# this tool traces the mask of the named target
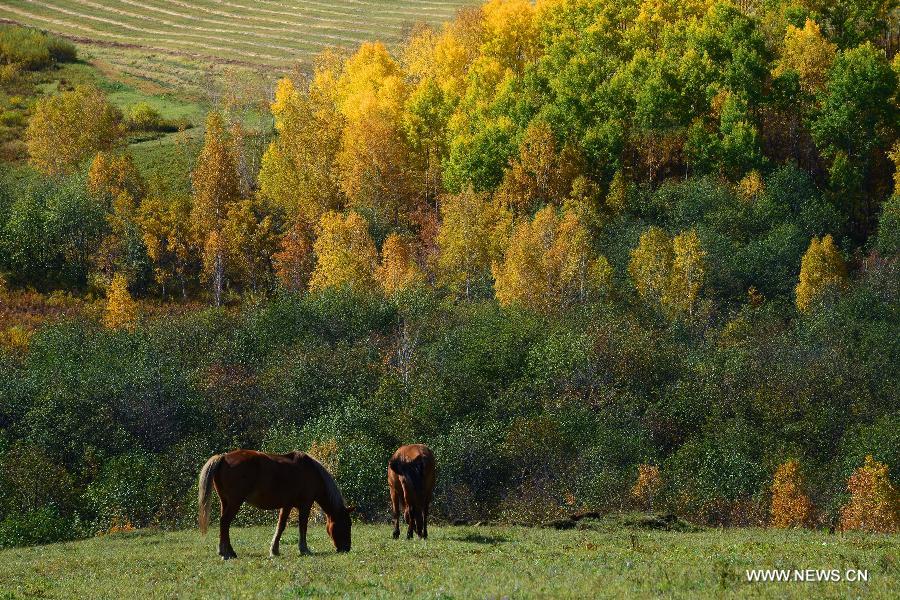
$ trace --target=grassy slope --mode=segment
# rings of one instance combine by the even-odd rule
[[[232,0],[226,2],[210,0],[49,0],[42,2],[23,0],[5,0],[0,7],[0,17],[70,36],[89,39],[104,43],[132,44],[151,51],[179,53],[213,61],[236,61],[285,67],[298,62],[307,62],[325,47],[353,48],[363,41],[378,39],[390,44],[399,42],[417,22],[439,23],[448,19],[461,6],[472,4],[472,0]]]
[[[215,534],[202,539],[195,530],[167,533],[143,531],[56,545],[0,551],[0,598],[108,598],[239,597],[244,598],[347,597],[611,597],[662,595],[672,597],[845,597],[850,596],[887,597],[900,586],[900,561],[896,536],[834,535],[808,531],[788,532],[745,529],[704,531],[696,533],[533,529],[510,527],[433,527],[429,541],[391,541],[389,525],[356,525],[353,552],[342,555],[334,553],[321,525],[311,528],[312,556],[298,556],[296,529],[288,529],[282,542],[282,556],[271,560],[266,554],[272,529],[261,527],[234,529],[231,539],[241,559],[224,563],[215,556]],[[868,568],[869,583],[747,583],[743,572],[750,568]]]

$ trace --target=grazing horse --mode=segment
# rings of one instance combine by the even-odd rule
[[[301,553],[309,553],[306,537],[309,516],[313,502],[319,503],[327,518],[327,530],[338,552],[350,551],[351,545],[351,509],[346,506],[334,479],[324,466],[307,454],[295,451],[283,455],[267,454],[250,450],[236,450],[211,457],[202,468],[199,477],[199,525],[201,533],[205,534],[208,526],[212,486],[220,497],[221,511],[218,554],[225,560],[238,557],[230,543],[229,527],[244,501],[262,509],[280,509],[279,516],[270,551],[271,556],[278,556],[280,539],[293,507],[299,510],[299,548]]]
[[[408,526],[407,539],[411,539],[414,531],[420,538],[427,539],[427,519],[435,482],[436,473],[434,456],[430,448],[422,444],[401,446],[391,457],[388,467],[388,482],[391,498],[394,523],[393,538],[397,539],[400,534],[399,524],[400,504],[404,504],[404,517]]]

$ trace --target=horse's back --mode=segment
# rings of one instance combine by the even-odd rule
[[[310,477],[311,471],[303,465],[306,454],[297,450],[284,454],[272,454],[249,450],[241,449],[229,452],[224,455],[223,467],[217,472],[215,483],[221,494],[222,488],[260,508],[275,508],[292,504],[306,489],[310,489]]]
[[[410,444],[399,447],[392,456],[389,462],[388,472],[389,486],[399,486],[403,484],[403,480],[408,478],[415,479],[417,484],[421,486],[422,491],[430,496],[435,483],[435,461],[433,451],[425,444]]]

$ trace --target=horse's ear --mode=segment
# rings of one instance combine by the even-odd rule
[[[345,507],[348,514],[356,512],[357,508],[355,505],[353,505]]]

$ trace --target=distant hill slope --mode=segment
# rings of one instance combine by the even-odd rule
[[[326,47],[352,48],[367,40],[380,40],[390,44],[400,42],[416,23],[425,22],[434,24],[449,19],[458,8],[476,3],[470,0],[32,0],[3,0],[0,4],[0,18],[43,29],[85,41],[110,44],[126,44],[157,52],[172,52],[211,61],[253,63],[282,67],[309,60]]]

